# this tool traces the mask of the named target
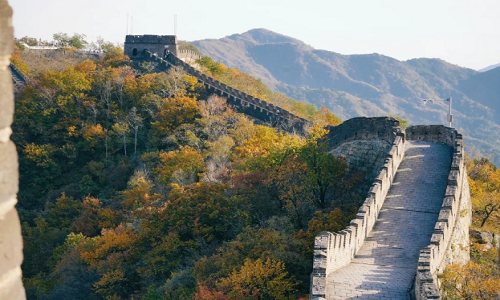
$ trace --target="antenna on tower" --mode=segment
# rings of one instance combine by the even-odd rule
[[[131,34],[133,34],[133,16],[131,16]]]
[[[126,23],[127,27],[126,29],[126,33],[128,36],[129,30],[128,32],[129,26],[129,22],[128,24],[129,19],[129,15],[127,12],[127,19]]]
[[[177,36],[177,14],[175,14],[174,17],[174,35]]]

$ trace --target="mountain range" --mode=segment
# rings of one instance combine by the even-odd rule
[[[453,126],[463,133],[469,150],[476,149],[483,155],[489,156],[500,151],[500,67],[483,72],[457,66],[440,59],[421,58],[402,61],[379,54],[345,55],[329,51],[316,49],[299,40],[264,29],[254,29],[241,34],[236,34],[219,39],[205,39],[191,42],[203,53],[228,66],[239,69],[261,79],[276,91],[282,92],[295,99],[312,103],[318,106],[325,106],[338,116],[344,119],[360,116],[372,116],[395,115],[408,119],[410,124],[447,124],[448,98],[452,98]],[[423,99],[435,99],[433,103],[424,104]],[[497,166],[500,160],[495,158]]]

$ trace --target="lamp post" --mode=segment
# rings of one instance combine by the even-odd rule
[[[441,101],[445,101],[449,102],[449,111],[447,115],[447,121],[449,122],[449,126],[451,129],[452,125],[453,118],[452,111],[452,97],[450,97],[446,99],[437,99]],[[428,102],[433,102],[438,100],[430,99],[422,99],[424,103],[424,105]]]

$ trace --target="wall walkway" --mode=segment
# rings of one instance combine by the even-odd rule
[[[365,239],[364,243],[350,264],[328,275],[327,280],[326,299],[405,299],[414,279],[420,249],[424,247],[429,243],[435,224],[437,220],[446,186],[446,181],[451,163],[449,159],[451,152],[450,146],[428,142],[416,142],[412,141],[407,143],[404,158],[399,167],[372,231]]]
[[[322,232],[316,237],[313,273],[311,277],[311,299],[407,299],[411,297],[417,299],[440,299],[438,276],[449,263],[465,263],[468,259],[468,231],[471,215],[470,198],[463,158],[463,147],[462,136],[452,129],[442,126],[414,126],[406,129],[406,136],[396,137],[386,162],[356,217],[346,229],[338,233]],[[374,132],[363,138],[373,138],[377,136],[384,141],[388,135],[374,127]],[[333,136],[345,138],[338,130]]]
[[[9,66],[10,72],[11,70],[11,75],[14,86],[14,90],[16,93],[22,89],[25,85],[29,83],[29,78],[18,69],[14,64],[10,63]]]

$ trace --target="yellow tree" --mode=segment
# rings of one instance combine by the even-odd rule
[[[229,277],[221,279],[217,285],[219,290],[223,291],[228,297],[228,299],[269,300],[275,299],[280,300],[296,299],[295,295],[297,282],[288,276],[283,262],[270,259],[263,261],[260,258],[254,261],[248,259],[239,270],[234,270]]]
[[[155,172],[164,183],[169,184],[175,180],[178,183],[191,183],[197,181],[199,177],[204,170],[203,158],[200,150],[196,150],[189,146],[180,146],[182,147],[178,150],[167,152],[162,152],[154,154],[147,154],[142,157],[146,162],[150,162],[158,158],[158,162],[154,170]]]
[[[198,105],[195,98],[181,95],[174,95],[173,97],[164,99],[161,102],[157,112],[153,117],[152,125],[155,130],[153,135],[156,139],[161,140],[161,138],[166,136],[173,130],[185,123],[192,123],[199,112]]]

